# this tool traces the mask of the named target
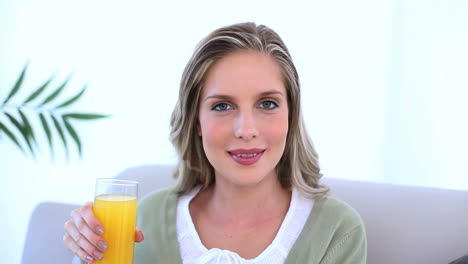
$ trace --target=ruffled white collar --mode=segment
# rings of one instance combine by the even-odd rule
[[[196,195],[200,190],[199,186],[189,193],[180,197],[177,206],[177,233],[181,256],[184,264],[211,264],[228,263],[257,264],[266,263],[270,264],[283,263],[302,230],[313,207],[314,201],[303,197],[297,190],[293,189],[290,205],[288,211],[278,232],[271,244],[259,255],[252,259],[245,259],[236,253],[228,250],[224,250],[217,248],[207,249],[202,243],[193,223],[189,210],[189,203]]]

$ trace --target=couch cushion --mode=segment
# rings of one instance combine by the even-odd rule
[[[468,191],[461,191],[409,186],[405,186],[368,182],[352,181],[328,178],[323,181],[329,185],[334,196],[348,203],[360,213],[366,226],[368,241],[368,263],[379,263],[383,264],[398,263],[448,263],[453,260],[468,253]]]

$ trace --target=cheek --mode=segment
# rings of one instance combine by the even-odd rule
[[[288,117],[287,113],[286,113],[271,119],[266,122],[266,126],[263,130],[265,137],[269,140],[271,144],[278,145],[278,147],[284,148],[284,144],[286,143],[286,140],[288,132]]]
[[[265,139],[267,140],[267,144],[270,150],[269,156],[274,163],[277,164],[283,155],[285,149],[287,136],[288,132],[288,119],[286,115],[286,118],[278,118],[271,121],[269,125],[269,129],[264,130]]]
[[[218,147],[223,145],[226,140],[227,131],[229,126],[218,121],[212,119],[212,118],[200,116],[200,120],[201,134],[204,148],[206,152],[212,152],[210,151],[214,146]]]

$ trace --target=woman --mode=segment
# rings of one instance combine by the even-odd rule
[[[158,263],[366,263],[366,243],[364,227],[359,216],[351,207],[328,196],[328,188],[319,182],[320,172],[317,155],[306,132],[300,109],[300,92],[298,75],[287,48],[277,34],[266,26],[244,23],[217,29],[199,43],[182,76],[179,98],[171,119],[171,139],[180,157],[174,188],[150,194],[140,202],[136,235],[135,264]],[[84,261],[91,262],[104,256],[106,245],[100,236],[102,232],[89,204],[72,213],[72,218],[65,225],[65,245]]]

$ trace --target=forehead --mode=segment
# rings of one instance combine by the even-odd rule
[[[270,90],[276,90],[285,94],[284,84],[281,70],[277,62],[269,55],[253,51],[241,51],[230,54],[219,60],[211,67],[206,76],[203,87],[202,98],[214,93],[230,95],[260,93]]]

